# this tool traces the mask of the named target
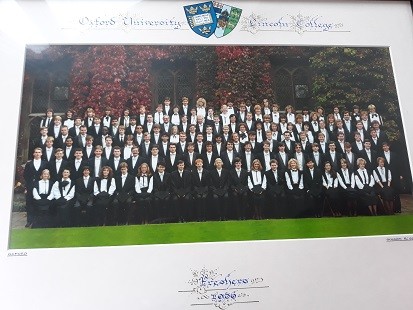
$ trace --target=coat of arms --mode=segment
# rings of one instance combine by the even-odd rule
[[[213,34],[219,38],[224,36],[231,32],[236,26],[241,17],[242,9],[234,7],[214,1],[211,1],[185,6],[184,9],[189,25],[194,32],[204,37],[209,37]]]

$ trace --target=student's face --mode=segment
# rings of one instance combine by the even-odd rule
[[[177,167],[178,167],[178,170],[182,171],[184,168],[184,163],[179,163]]]
[[[389,146],[387,145],[383,145],[382,148],[384,152],[388,152],[389,150]]]
[[[246,144],[244,147],[244,149],[246,152],[250,152],[252,147],[251,144]]]
[[[63,158],[63,152],[61,151],[59,151],[55,153],[56,160],[57,159],[59,160]]]
[[[46,136],[48,132],[47,128],[45,128],[40,131],[40,132],[42,136]]]
[[[223,162],[219,160],[220,161],[216,161],[215,165],[217,169],[221,169],[223,165]]]
[[[141,134],[143,131],[143,127],[142,126],[138,126],[135,128],[135,132],[139,134]]]
[[[293,160],[290,164],[291,169],[295,170],[296,168],[297,170],[297,163],[294,161]]]
[[[365,142],[364,145],[365,149],[368,149],[368,151],[371,147],[371,143],[369,142]]]
[[[306,164],[309,169],[313,169],[314,167],[314,162],[310,161],[308,162],[306,163],[308,164]]]
[[[102,170],[102,174],[104,178],[107,178],[109,175],[109,169],[105,168]]]
[[[132,150],[132,154],[133,156],[137,156],[139,153],[139,149],[137,148],[133,148]]]
[[[325,140],[325,136],[324,135],[320,135],[319,137],[318,135],[318,138],[320,142],[324,142]]]
[[[165,167],[163,166],[158,166],[157,169],[158,173],[164,173],[165,169]]]
[[[127,174],[128,169],[126,167],[122,167],[121,169],[121,173],[123,174]]]
[[[46,115],[49,119],[50,118],[53,116],[53,112],[49,111],[46,113]]]
[[[62,174],[63,178],[66,179],[70,177],[70,171],[66,169],[65,169]]]
[[[264,151],[267,152],[270,150],[270,145],[266,144],[264,144],[263,147]]]
[[[66,139],[65,144],[67,147],[71,147],[73,144],[73,140],[71,139]]]
[[[159,152],[158,148],[152,148],[151,153],[153,156],[157,156]]]
[[[192,153],[194,151],[194,147],[195,146],[191,145],[187,147],[188,152]]]
[[[196,166],[198,170],[201,170],[203,166],[203,163],[200,161],[196,163]]]
[[[80,126],[82,121],[82,120],[78,118],[74,120],[76,121],[73,123],[77,126]]]
[[[378,163],[379,167],[384,167],[385,163],[383,160],[380,160]]]
[[[231,143],[227,143],[226,148],[227,146],[227,150],[232,151],[233,149],[233,144]]]
[[[169,146],[169,150],[171,153],[175,153],[176,151],[176,146],[175,145],[171,145]]]
[[[331,164],[330,163],[326,163],[325,166],[325,170],[327,171],[331,171]]]
[[[87,131],[87,129],[83,127],[81,127],[80,130],[80,134],[82,135],[86,135]]]
[[[277,163],[274,162],[270,164],[271,170],[273,170],[273,171],[277,170],[278,166]]]
[[[239,160],[238,162],[235,162],[235,168],[237,169],[241,169],[242,164]]]
[[[146,174],[148,171],[148,166],[146,165],[142,165],[140,171],[141,169],[141,173],[143,174]]]
[[[365,164],[364,161],[361,161],[358,166],[359,166],[360,169],[364,169],[365,168]]]
[[[100,157],[102,154],[102,150],[100,149],[96,149],[94,152],[95,156]]]
[[[259,170],[259,166],[260,166],[258,162],[255,162],[253,165],[254,170]]]
[[[90,174],[90,170],[89,169],[85,169],[84,171],[83,169],[83,175],[84,177],[88,177]]]
[[[109,139],[107,139],[105,140],[106,146],[111,146],[113,141],[112,140],[110,137]]]
[[[50,148],[51,147],[53,146],[53,141],[51,140],[47,140],[46,142],[46,146]]]
[[[41,176],[42,180],[46,180],[50,179],[50,173],[47,171],[43,171]]]
[[[329,147],[330,151],[335,151],[336,149],[336,148],[335,144],[329,144]]]
[[[312,151],[314,152],[318,152],[319,150],[319,146],[312,146]]]
[[[87,139],[86,142],[87,145],[90,146],[93,144],[93,140],[91,139]]]
[[[125,133],[125,129],[123,128],[119,128],[119,134],[123,135]]]
[[[341,162],[341,168],[343,169],[347,169],[347,163],[345,162]]]
[[[116,149],[113,151],[114,157],[118,158],[119,156],[120,158],[121,153],[122,152],[118,149]]]
[[[79,160],[80,159],[82,158],[83,154],[83,152],[81,151],[76,151],[75,154],[75,158]],[[96,155],[96,151],[95,149],[95,153]]]

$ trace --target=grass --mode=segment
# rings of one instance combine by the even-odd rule
[[[402,234],[413,233],[413,215],[393,216],[338,218],[306,219],[297,219],[250,221],[205,222],[201,223],[162,224],[108,227],[56,228],[40,229],[12,229],[10,236],[10,249],[48,248],[107,246],[186,243],[201,242],[234,241],[261,240],[338,237]]]

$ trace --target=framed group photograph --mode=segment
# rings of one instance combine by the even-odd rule
[[[413,304],[413,298],[404,292],[413,274],[413,213],[412,178],[411,73],[413,69],[412,5],[410,1],[223,1],[4,1],[0,1],[0,39],[3,105],[3,178],[1,191],[4,202],[0,212],[2,289],[5,297],[0,303],[12,308],[72,309],[130,307],[146,309],[292,309],[347,308],[405,309]]]

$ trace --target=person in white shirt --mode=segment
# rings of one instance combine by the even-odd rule
[[[50,180],[50,173],[48,169],[44,169],[41,174],[41,179],[35,182],[33,189],[34,209],[34,219],[32,223],[32,228],[38,228],[52,227],[52,220],[51,207],[54,199],[52,191],[52,186],[53,184]]]
[[[56,209],[56,223],[57,227],[68,227],[72,225],[71,219],[71,215],[73,206],[75,202],[74,195],[75,197],[75,184],[71,181],[70,176],[70,169],[65,168],[62,173],[62,179],[54,183],[52,190],[52,195],[55,200],[54,204]]]
[[[323,182],[324,193],[327,198],[327,202],[329,205],[333,216],[338,217],[342,215],[341,205],[339,199],[340,199],[339,192],[339,185],[338,181],[337,174],[333,169],[331,163],[327,161],[324,165],[324,172],[322,176]]]
[[[357,216],[357,200],[358,196],[355,187],[355,182],[353,170],[349,169],[348,161],[344,157],[340,161],[341,170],[340,168],[337,172],[337,176],[341,192],[341,197],[345,202],[347,206],[349,216]]]
[[[371,215],[377,215],[377,197],[376,192],[373,187],[375,183],[374,177],[370,174],[366,168],[366,160],[360,157],[357,161],[358,170],[355,171],[355,180],[356,188],[358,191],[362,206],[363,207],[367,206]]]
[[[303,173],[298,169],[298,164],[297,159],[293,158],[288,161],[288,168],[285,173],[285,177],[287,185],[287,203],[290,207],[287,211],[288,217],[302,217],[305,215],[306,211],[304,200],[305,196],[304,187],[303,177]]]
[[[96,225],[102,226],[111,221],[111,219],[106,217],[114,216],[112,203],[113,199],[113,195],[116,190],[115,180],[113,177],[113,173],[112,169],[108,166],[103,166],[99,173],[99,177],[95,179],[94,186],[94,193],[95,199],[94,204]],[[107,219],[105,222],[105,218]]]
[[[373,171],[373,175],[377,185],[378,189],[378,193],[383,202],[384,209],[386,215],[394,215],[394,198],[395,194],[392,185],[392,175],[390,170],[385,165],[385,158],[381,157],[377,157],[377,162],[378,166]]]
[[[263,212],[265,201],[265,192],[267,185],[266,181],[266,177],[263,171],[263,169],[259,159],[255,159],[252,164],[252,168],[249,173],[248,182],[248,187],[252,194],[252,198],[251,201],[254,208],[253,219],[259,220],[263,219]]]

